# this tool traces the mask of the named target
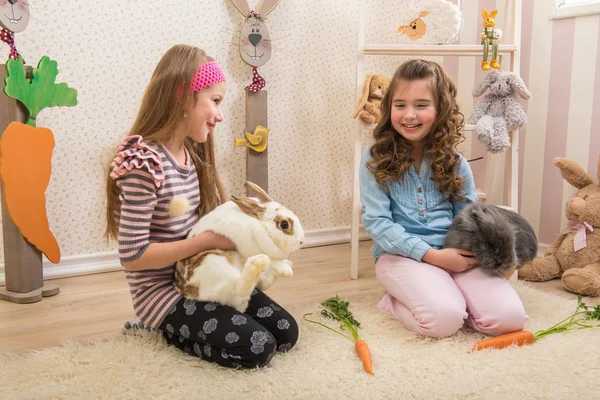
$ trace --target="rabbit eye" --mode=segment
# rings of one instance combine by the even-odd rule
[[[282,221],[280,225],[282,229],[288,229],[289,227],[289,223],[286,221]]]
[[[260,30],[258,27],[256,30],[256,33],[259,33],[260,31]]]

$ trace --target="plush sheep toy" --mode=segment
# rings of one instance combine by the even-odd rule
[[[510,145],[508,131],[520,128],[527,123],[527,115],[517,99],[516,94],[525,99],[530,99],[531,95],[520,76],[512,72],[494,71],[489,73],[486,77],[473,91],[473,97],[479,97],[489,88],[489,92],[475,105],[469,122],[476,125],[477,138],[487,146],[489,152],[498,153],[505,151]]]
[[[401,34],[402,41],[406,43],[406,39],[421,44],[446,44],[457,40],[462,30],[463,25],[462,14],[459,8],[454,4],[445,0],[427,0],[424,2],[420,2],[418,7],[413,7],[411,2],[411,8],[401,10],[401,21],[402,25],[398,27],[397,32]]]

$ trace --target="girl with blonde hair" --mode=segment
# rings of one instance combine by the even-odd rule
[[[142,326],[160,331],[168,343],[192,355],[230,368],[252,368],[267,365],[276,351],[289,351],[298,339],[298,325],[289,313],[258,289],[252,295],[248,309],[243,314],[230,307],[214,303],[185,299],[174,287],[175,262],[211,249],[229,250],[236,248],[232,241],[211,231],[187,239],[187,233],[201,217],[226,200],[223,188],[217,172],[213,136],[216,125],[224,120],[221,106],[226,90],[225,77],[218,63],[197,47],[177,44],[166,52],[156,67],[143,97],[138,114],[129,133],[118,148],[108,170],[107,185],[107,237],[118,241],[119,254],[129,285],[135,312]],[[187,204],[186,209],[180,209],[173,204]]]

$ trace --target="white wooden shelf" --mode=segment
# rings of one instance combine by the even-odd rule
[[[483,45],[455,45],[451,44],[443,45],[422,45],[400,44],[396,45],[390,44],[365,44],[363,49],[364,55],[386,55],[427,56],[446,56],[450,55],[455,56],[474,56],[481,57],[483,50]],[[498,54],[510,54],[518,51],[518,46],[514,45],[498,45]]]

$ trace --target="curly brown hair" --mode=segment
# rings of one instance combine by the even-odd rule
[[[415,59],[404,63],[396,70],[381,104],[381,110],[382,116],[373,133],[374,142],[370,150],[371,160],[367,162],[367,168],[374,176],[377,182],[384,187],[387,181],[395,181],[402,180],[414,160],[412,156],[413,147],[410,141],[401,136],[393,127],[391,119],[392,98],[397,87],[402,81],[429,80],[436,106],[437,114],[430,133],[426,138],[425,149],[425,154],[432,155],[432,180],[439,183],[439,191],[450,196],[454,200],[464,200],[463,191],[464,179],[455,171],[462,160],[455,147],[465,139],[462,131],[464,124],[464,116],[460,111],[456,100],[457,90],[456,85],[439,64],[428,60]]]

